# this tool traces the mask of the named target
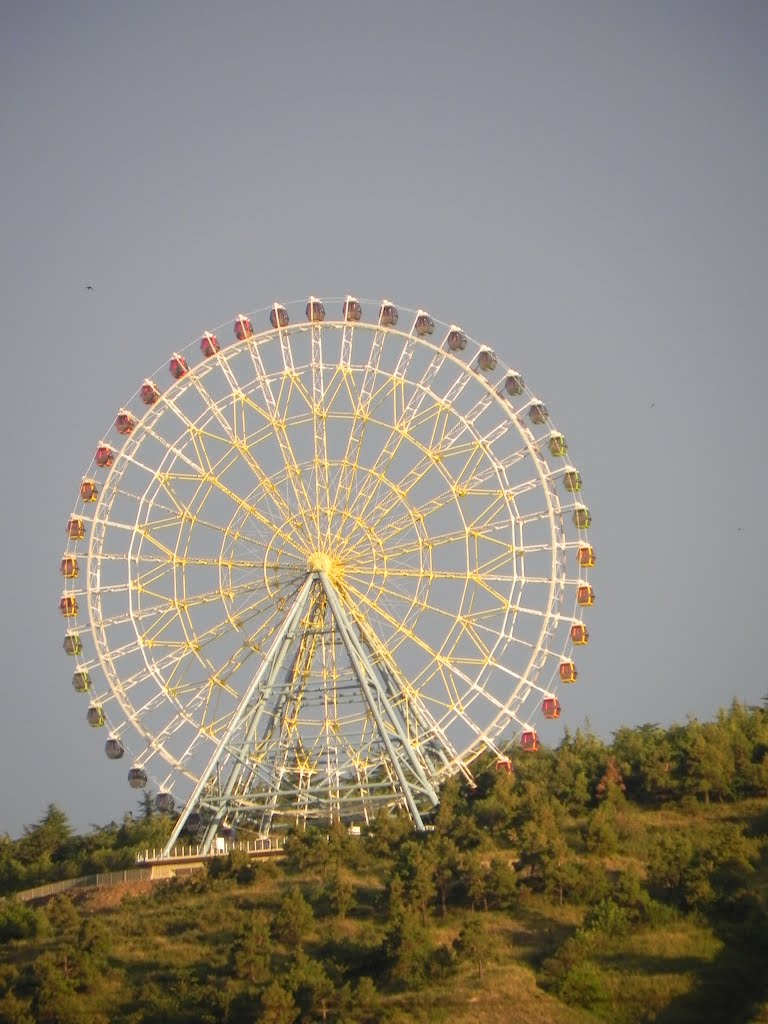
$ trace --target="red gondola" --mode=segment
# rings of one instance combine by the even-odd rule
[[[97,448],[94,456],[94,460],[97,466],[101,468],[108,468],[113,464],[114,458],[114,452],[108,445],[102,444]]]
[[[200,341],[200,348],[202,353],[205,358],[210,358],[220,351],[220,346],[218,341],[216,335],[210,332],[204,332]]]
[[[61,560],[60,567],[60,571],[63,576],[68,579],[73,579],[78,577],[79,573],[79,565],[77,559],[71,556],[66,556]]]
[[[242,341],[253,336],[253,330],[251,322],[249,318],[242,314],[239,314],[234,321],[234,334],[239,341]]]
[[[136,425],[136,421],[132,414],[126,410],[120,410],[115,422],[115,428],[120,435],[128,435],[132,433]]]
[[[593,588],[587,584],[583,584],[578,587],[577,592],[577,601],[579,606],[584,607],[588,607],[594,605],[595,601],[595,594]]]
[[[59,607],[62,615],[68,618],[77,616],[78,610],[78,602],[74,596],[65,594],[61,598]]]
[[[189,370],[188,363],[184,357],[176,353],[174,353],[169,363],[169,371],[174,379],[178,380],[185,376]]]
[[[157,401],[160,396],[160,392],[152,380],[147,379],[141,387],[139,392],[141,400],[145,405],[152,405]]]

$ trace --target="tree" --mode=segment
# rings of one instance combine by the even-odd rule
[[[230,958],[231,967],[235,976],[244,980],[254,986],[263,984],[269,979],[271,959],[274,949],[267,917],[262,914],[255,913],[250,915],[247,922],[234,941]]]
[[[261,995],[261,1014],[260,1021],[266,1024],[293,1024],[299,1015],[300,1011],[291,993],[275,979],[267,987]]]
[[[391,928],[397,928],[402,922],[407,915],[408,911],[406,903],[406,886],[404,880],[399,874],[396,873],[391,876],[387,892],[387,916],[388,922]]]
[[[675,749],[669,734],[656,723],[647,723],[635,729],[621,728],[614,734],[613,753],[625,784],[627,796],[636,801],[647,803],[658,803],[675,795],[679,786],[677,769],[680,754]]]
[[[456,881],[460,856],[457,846],[451,839],[438,834],[429,842],[430,849],[435,859],[433,873],[434,884],[440,899],[441,915],[446,916],[448,897]]]
[[[352,885],[340,867],[336,865],[331,871],[324,887],[325,892],[331,912],[340,918],[344,918],[354,904],[354,891]]]
[[[327,1020],[329,1011],[336,1002],[341,990],[329,976],[321,963],[309,957],[299,948],[289,972],[288,983],[300,1008],[314,1018],[319,1014],[324,1024]]]
[[[5,1024],[36,1024],[36,1019],[33,1015],[31,1001],[19,998],[12,990],[8,990],[0,999],[0,1020]]]
[[[472,910],[474,911],[481,905],[484,911],[488,911],[488,869],[486,860],[479,852],[474,851],[462,857],[462,864],[461,875],[464,888]]]
[[[584,730],[579,729],[572,737],[568,731],[559,749],[561,753],[569,752],[575,760],[573,770],[577,777],[582,773],[588,792],[593,792],[596,784],[602,773],[608,752],[606,745],[591,730],[588,722]]]
[[[598,801],[608,801],[614,803],[623,802],[626,787],[614,755],[610,755],[607,760],[605,770],[595,789],[595,796]]]
[[[429,906],[434,902],[437,892],[435,878],[437,867],[435,849],[422,841],[412,841],[402,845],[399,869],[405,882],[407,897],[409,904],[420,911],[422,925],[426,927]]]
[[[408,911],[399,923],[390,930],[385,945],[386,952],[391,965],[390,972],[392,980],[409,988],[419,988],[426,979],[433,948],[428,930],[423,924],[420,916]]]
[[[733,753],[726,731],[719,724],[709,723],[704,725],[694,720],[687,727],[684,746],[684,768],[687,790],[695,795],[703,798],[705,805],[713,797],[721,800],[732,795],[732,785],[735,774],[735,766]]]
[[[478,915],[472,915],[464,925],[453,945],[459,957],[473,963],[478,973],[478,980],[482,982],[484,969],[487,962],[493,958],[496,952],[496,940],[486,923],[486,919]]]
[[[52,898],[44,908],[44,912],[57,937],[72,938],[80,927],[81,918],[70,897],[64,893]]]
[[[55,804],[51,803],[47,808],[46,812],[37,824],[25,827],[23,836],[16,845],[18,860],[27,865],[38,863],[60,863],[71,851],[73,830],[66,814]]]
[[[365,840],[366,845],[374,858],[391,857],[394,851],[401,843],[412,835],[413,827],[411,820],[407,815],[388,811],[383,808],[376,817]]]
[[[619,838],[617,828],[617,814],[615,804],[609,799],[590,812],[585,831],[585,838],[587,847],[590,851],[603,854],[608,854],[616,852],[619,846]]]
[[[363,976],[359,980],[355,989],[351,1008],[346,1011],[353,1021],[357,1021],[361,1024],[373,1024],[381,1019],[379,1015],[379,1008],[382,1001],[371,977]]]
[[[293,886],[286,892],[281,901],[273,921],[273,932],[281,941],[289,945],[295,945],[301,942],[314,921],[314,914],[311,906],[305,899],[297,886]]]
[[[517,876],[514,868],[508,860],[495,855],[491,860],[487,880],[487,900],[496,909],[509,909],[514,905],[517,893]]]
[[[37,959],[34,966],[35,990],[33,1005],[35,1020],[41,1024],[84,1024],[87,1018],[83,1001],[75,990],[73,977],[65,960],[63,968],[52,953],[46,952]]]

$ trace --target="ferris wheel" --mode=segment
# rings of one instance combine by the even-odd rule
[[[559,686],[577,680],[573,648],[590,640],[583,613],[595,600],[589,576],[596,554],[587,539],[591,518],[563,435],[553,427],[546,406],[489,347],[422,311],[400,311],[389,301],[368,305],[351,296],[334,302],[335,320],[318,298],[236,317],[233,342],[224,346],[213,331],[171,357],[168,369],[145,381],[96,449],[68,523],[60,610],[67,623],[63,649],[74,658],[73,688],[87,698],[86,722],[106,733],[106,757],[129,760],[128,784],[154,787],[159,811],[183,808],[165,852],[185,829],[198,829],[205,852],[225,827],[268,834],[273,827],[317,820],[368,821],[383,807],[402,806],[421,830],[444,780],[460,772],[471,782],[473,760],[490,750],[507,769],[511,744],[533,752],[539,747],[538,720],[560,717]]]

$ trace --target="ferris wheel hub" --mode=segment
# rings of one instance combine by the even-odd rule
[[[343,566],[340,560],[327,552],[321,551],[315,551],[309,557],[307,563],[307,568],[309,572],[324,572],[331,581],[337,581],[343,574]]]

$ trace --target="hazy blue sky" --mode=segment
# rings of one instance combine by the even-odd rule
[[[755,704],[766,695],[765,391],[768,380],[768,6],[760,0],[441,2],[52,2],[4,0],[0,41],[0,272],[4,341],[1,455],[4,501],[0,830],[16,834],[56,800],[79,828],[117,818],[136,803],[122,768],[104,760],[103,734],[86,727],[84,700],[71,689],[72,662],[63,655],[58,566],[79,483],[98,441],[142,381],[204,330],[277,299],[351,293],[423,307],[491,345],[544,397],[584,477],[599,559],[591,645],[580,656],[581,680],[565,694],[564,725],[590,724],[606,740],[618,726],[709,717],[734,697]]]

